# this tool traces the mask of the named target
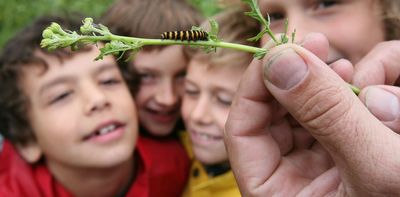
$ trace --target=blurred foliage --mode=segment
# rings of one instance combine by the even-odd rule
[[[15,33],[23,27],[30,23],[35,18],[44,14],[64,14],[76,12],[80,12],[86,15],[96,17],[100,15],[112,2],[112,0],[98,0],[94,1],[86,0],[11,0],[0,0],[0,47]]]
[[[0,48],[4,45],[7,40],[15,33],[28,24],[34,19],[44,14],[66,14],[76,12],[80,12],[87,16],[94,17],[94,18],[100,16],[102,12],[110,6],[113,0],[0,0]],[[218,0],[187,0],[191,3],[207,16],[211,16],[219,11],[216,2]]]
[[[219,12],[221,9],[218,5],[218,0],[189,0],[189,2],[196,7],[206,16],[211,16]]]

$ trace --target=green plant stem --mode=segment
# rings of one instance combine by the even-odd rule
[[[144,45],[171,45],[176,44],[185,45],[206,46],[211,46],[215,47],[226,48],[243,51],[246,52],[255,53],[261,51],[266,51],[266,49],[239,44],[225,42],[203,41],[189,41],[169,40],[161,40],[161,42],[160,43],[160,39],[144,39],[140,41],[142,41]]]
[[[226,48],[243,51],[245,52],[249,52],[254,54],[262,52],[267,52],[267,49],[263,48],[254,47],[240,44],[231,43],[219,41],[218,42],[210,40],[206,41],[190,41],[170,40],[138,38],[125,36],[121,36],[112,34],[108,34],[102,35],[97,36],[93,35],[81,35],[77,38],[73,38],[72,40],[76,39],[76,42],[90,43],[94,43],[100,41],[107,42],[111,40],[118,40],[125,43],[130,43],[141,42],[142,46],[153,45],[189,45],[204,46],[208,46]],[[349,86],[356,95],[360,94],[360,89],[348,83]],[[124,49],[127,50],[129,49]]]
[[[90,36],[82,35],[79,37],[79,41],[82,42],[88,41],[91,42],[103,41],[116,40],[129,43],[130,42],[135,42],[140,41],[144,46],[149,45],[186,45],[207,46],[211,46],[216,47],[227,48],[247,52],[254,53],[266,51],[267,49],[250,46],[245,45],[226,42],[217,42],[209,40],[210,41],[191,41],[169,40],[155,39],[137,38],[124,36],[112,35],[96,36],[88,35]]]
[[[353,85],[348,83],[348,84],[352,90],[356,95],[359,95],[360,91],[361,91],[360,88],[357,87]]]

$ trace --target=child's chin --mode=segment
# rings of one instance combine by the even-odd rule
[[[203,152],[197,151],[194,150],[194,152],[195,158],[203,164],[206,165],[212,165],[220,163],[220,160],[214,157],[213,156],[212,154],[208,152],[208,153],[201,151]]]
[[[128,149],[128,148],[124,150],[114,151],[114,152],[110,154],[106,154],[101,156],[100,161],[98,161],[98,164],[102,164],[98,167],[102,166],[100,167],[104,168],[108,168],[117,167],[125,164],[125,163],[133,161],[133,156],[134,150],[132,149]]]

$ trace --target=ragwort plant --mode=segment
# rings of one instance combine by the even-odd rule
[[[92,18],[85,18],[80,29],[81,35],[74,31],[64,30],[62,28],[59,24],[53,23],[43,31],[43,38],[41,42],[41,47],[51,50],[59,48],[71,47],[73,51],[79,49],[79,46],[83,44],[95,44],[100,41],[106,44],[100,48],[100,54],[94,59],[97,60],[101,59],[107,55],[119,55],[121,58],[125,52],[129,51],[131,52],[130,56],[127,60],[133,57],[135,53],[142,49],[143,46],[152,45],[188,45],[201,48],[206,52],[214,52],[218,47],[227,48],[253,53],[255,58],[260,59],[264,57],[268,51],[267,49],[233,43],[225,42],[218,38],[218,25],[216,21],[212,19],[208,20],[212,29],[207,33],[208,35],[207,40],[202,40],[192,41],[175,39],[151,39],[116,35],[111,33],[107,27],[101,24],[95,24]],[[267,33],[276,45],[279,45],[289,43],[289,37],[287,34],[288,21],[285,22],[285,30],[278,39],[270,28],[270,19],[268,14],[266,19],[262,15],[257,4],[256,0],[241,0],[248,4],[251,9],[252,10],[244,14],[257,20],[262,25],[263,29],[255,36],[249,39],[249,41],[257,41],[262,38]],[[354,93],[358,94],[361,90],[355,86],[348,84]],[[290,42],[294,43],[295,31],[291,33]],[[192,30],[204,31],[199,27],[192,27]]]

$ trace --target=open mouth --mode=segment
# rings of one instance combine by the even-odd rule
[[[85,137],[84,136],[84,140],[88,140],[94,138],[102,136],[105,136],[116,131],[123,126],[121,123],[111,123],[104,126],[102,126],[89,135]]]
[[[214,143],[218,143],[222,141],[223,139],[223,137],[219,135],[214,135],[203,132],[200,132],[194,131],[193,130],[189,132],[191,133],[189,134],[193,144],[202,145],[207,146]]]
[[[220,136],[217,136],[204,133],[194,132],[195,135],[198,135],[196,136],[204,140],[220,140],[224,139]]]

